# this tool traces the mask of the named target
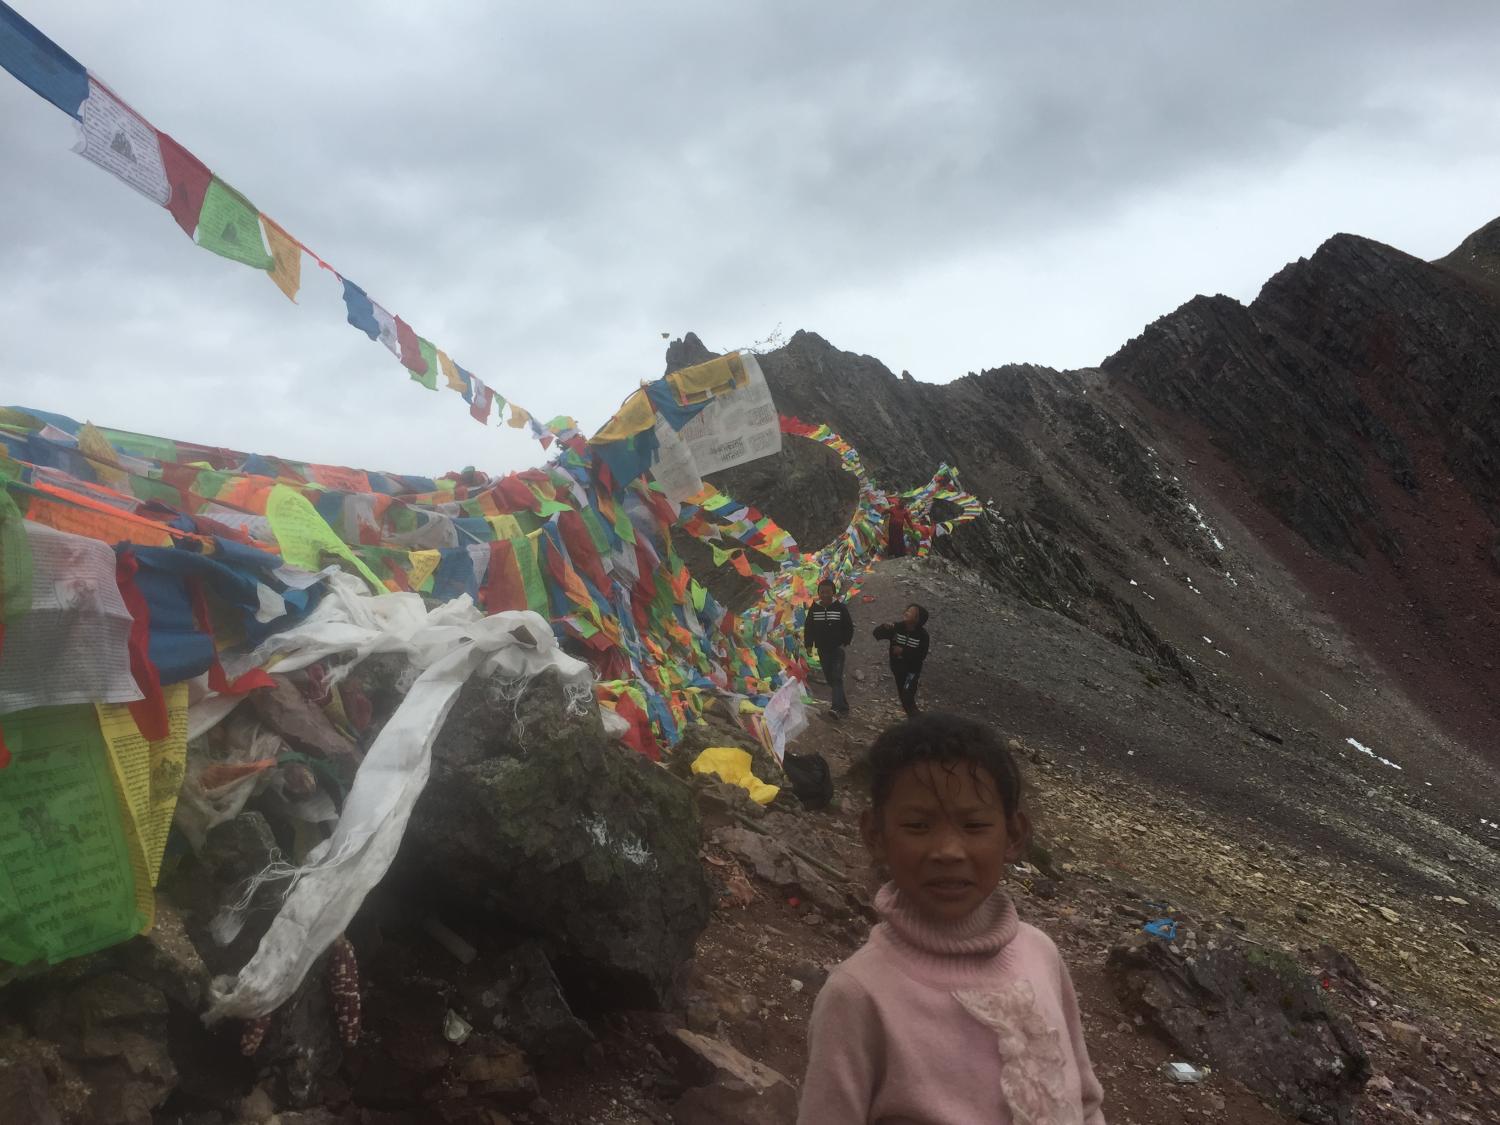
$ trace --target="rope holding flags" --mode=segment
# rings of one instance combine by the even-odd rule
[[[502,414],[508,400],[451,360],[438,347],[417,335],[405,320],[386,311],[357,286],[211,170],[174,138],[158,129],[90,71],[6,3],[0,0],[0,66],[32,91],[74,119],[80,134],[74,150],[168,212],[181,229],[199,246],[232,261],[266,272],[273,283],[293,302],[302,286],[302,257],[304,253],[343,284],[349,323],[387,346],[416,382],[431,390],[438,389],[437,374],[441,367],[447,388],[461,394],[475,420],[487,425],[492,405]],[[511,401],[509,426],[525,429],[532,415]]]

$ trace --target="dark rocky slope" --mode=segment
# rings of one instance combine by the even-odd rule
[[[1149,405],[1153,418],[1209,467],[1204,480],[1253,526],[1262,527],[1278,555],[1343,625],[1455,734],[1478,746],[1492,745],[1500,728],[1500,694],[1494,691],[1500,650],[1500,310],[1500,298],[1487,284],[1363,239],[1340,235],[1272,278],[1249,308],[1223,298],[1196,299],[1154,324],[1104,364],[1105,371]]]
[[[1249,307],[1222,296],[1195,298],[1148,328],[1098,368],[1066,372],[1014,364],[931,386],[802,331],[761,361],[782,412],[831,424],[855,445],[882,484],[912,487],[946,459],[1001,517],[966,527],[951,548],[1009,592],[1087,624],[1134,652],[1174,665],[1172,649],[1224,630],[1221,607],[1128,584],[1148,566],[1170,575],[1173,595],[1258,576],[1290,579],[1265,595],[1290,611],[1277,626],[1299,640],[1316,622],[1348,635],[1313,647],[1357,645],[1359,655],[1426,711],[1436,729],[1486,753],[1500,738],[1500,367],[1500,290],[1491,285],[1500,263],[1499,221],[1482,229],[1441,262],[1430,264],[1369,240],[1341,234],[1275,276]],[[758,479],[756,499],[773,516],[793,520],[809,506],[806,491]],[[673,367],[711,354],[690,334],[668,354]],[[1271,661],[1278,679],[1302,680],[1278,657]],[[1267,705],[1286,710],[1274,691],[1264,694]]]

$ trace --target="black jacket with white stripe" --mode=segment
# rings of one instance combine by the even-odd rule
[[[890,664],[893,671],[900,672],[920,671],[929,649],[930,639],[927,630],[923,626],[909,627],[903,621],[892,624],[881,624],[874,629],[874,638],[890,641]]]
[[[806,612],[803,641],[806,649],[830,650],[847,645],[852,641],[854,626],[846,604],[838,600],[826,606],[819,602],[814,602]]]

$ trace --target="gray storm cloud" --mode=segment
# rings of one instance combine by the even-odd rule
[[[660,373],[661,332],[694,329],[722,348],[803,326],[934,381],[1015,359],[1069,366],[1096,362],[1142,325],[1202,288],[1249,298],[1269,271],[1346,228],[1434,257],[1497,212],[1500,80],[1484,50],[1500,27],[1494,5],[1323,4],[825,5],[582,4],[266,5],[18,3],[22,12],[297,236],[497,389],[544,416],[568,412],[595,426],[639,379]],[[300,309],[262,277],[192,247],[167,216],[69,151],[68,120],[6,76],[0,76],[0,307],[11,331],[0,369],[0,397],[124,427],[316,460],[430,473],[472,462],[494,470],[534,463],[539,451],[514,432],[477,427],[455,394],[427,392],[344,322],[337,284],[307,263]]]

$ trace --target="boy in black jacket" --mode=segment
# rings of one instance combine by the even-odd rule
[[[875,628],[874,637],[890,641],[890,666],[896,681],[899,699],[907,715],[917,714],[916,695],[922,666],[928,653],[930,639],[925,627],[929,614],[925,608],[917,604],[907,606],[901,620],[893,624],[883,624]]]
[[[848,714],[849,708],[844,688],[845,647],[851,642],[854,628],[852,618],[845,603],[836,600],[834,583],[827,578],[817,584],[818,600],[807,609],[804,628],[804,648],[817,650],[819,660],[832,692],[832,715],[840,719]]]

